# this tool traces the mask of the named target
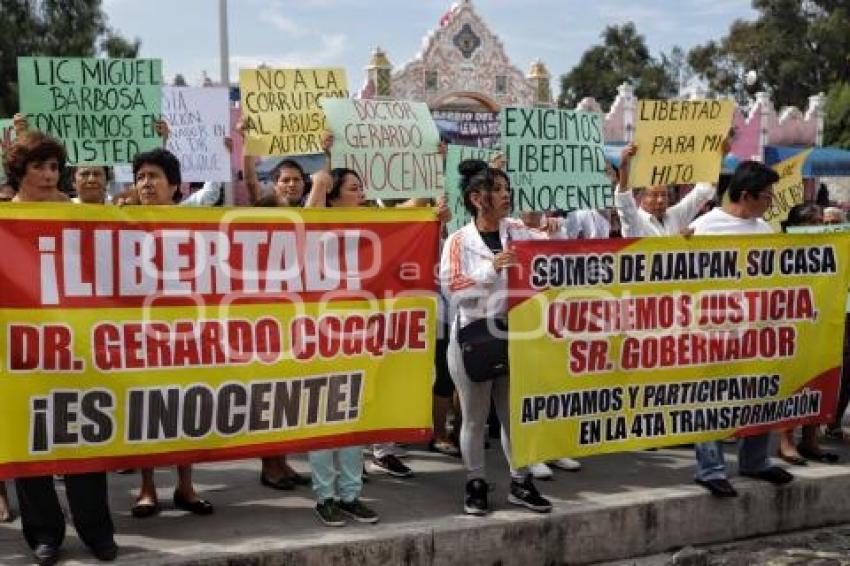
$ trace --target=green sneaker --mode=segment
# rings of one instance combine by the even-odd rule
[[[362,503],[358,498],[350,502],[339,501],[338,506],[339,510],[356,521],[364,523],[377,523],[379,519],[377,513]]]
[[[318,503],[315,508],[320,521],[326,526],[339,527],[345,526],[346,522],[345,516],[336,502],[332,499],[327,499]]]

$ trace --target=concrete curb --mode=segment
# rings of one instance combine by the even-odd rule
[[[850,522],[850,467],[813,466],[795,469],[796,481],[779,488],[752,480],[734,479],[740,494],[736,499],[715,500],[698,486],[684,485],[593,497],[593,503],[556,502],[556,508],[550,515],[534,515],[521,510],[501,510],[483,519],[459,516],[447,517],[436,524],[432,521],[382,525],[381,531],[327,531],[308,540],[254,540],[236,545],[204,544],[182,549],[181,555],[152,559],[143,555],[121,560],[127,564],[244,565],[276,566],[281,565],[325,566],[330,565],[494,565],[581,564],[654,554],[684,546],[724,542],[759,535]]]

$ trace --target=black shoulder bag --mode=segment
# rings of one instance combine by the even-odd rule
[[[508,375],[509,371],[507,334],[508,328],[506,320],[502,318],[480,319],[471,322],[458,330],[458,341],[462,352],[464,368],[470,380],[474,382],[482,382]],[[494,332],[503,335],[497,337]]]

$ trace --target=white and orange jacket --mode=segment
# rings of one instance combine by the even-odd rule
[[[457,323],[462,327],[477,319],[506,316],[507,310],[507,275],[504,270],[497,272],[493,265],[494,254],[483,241],[473,220],[449,236],[443,248],[440,267],[440,280],[443,292],[449,304],[449,324]],[[513,240],[548,239],[547,233],[526,227],[521,221],[505,217],[500,223],[499,230],[503,249],[507,249],[508,243]]]

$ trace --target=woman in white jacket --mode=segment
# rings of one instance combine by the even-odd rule
[[[467,480],[464,507],[466,514],[483,515],[488,512],[488,487],[485,474],[484,433],[492,397],[501,425],[502,447],[510,462],[508,375],[501,375],[487,381],[472,381],[466,372],[458,339],[458,331],[475,320],[507,318],[507,269],[515,264],[515,253],[506,249],[510,240],[546,238],[544,233],[528,229],[519,221],[508,218],[511,208],[510,182],[504,172],[489,167],[483,161],[468,160],[460,163],[461,185],[465,206],[473,218],[471,222],[449,236],[443,249],[440,270],[441,281],[453,313],[448,356],[449,369],[458,392],[464,417],[460,435],[461,450],[468,476]],[[508,502],[540,512],[551,511],[551,503],[537,492],[527,468],[511,469],[511,481]]]

